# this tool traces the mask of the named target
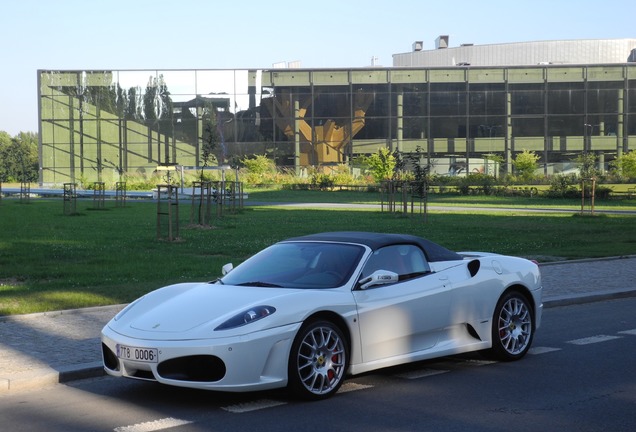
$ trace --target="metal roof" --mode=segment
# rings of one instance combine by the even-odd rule
[[[430,50],[418,50],[393,55],[393,67],[444,67],[461,65],[480,66],[503,66],[553,64],[593,64],[626,63],[636,46],[636,39],[599,39],[597,40],[561,40],[524,42],[483,45],[464,45],[457,47],[441,48]]]

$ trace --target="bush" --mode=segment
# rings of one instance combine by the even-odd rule
[[[156,188],[156,185],[166,183],[159,175],[154,174],[149,177],[144,176],[146,175],[137,175],[125,176],[126,188],[129,191],[148,191]]]
[[[595,198],[605,200],[609,199],[613,190],[608,187],[600,186],[595,188]]]
[[[334,186],[334,181],[333,177],[327,174],[323,173],[316,173],[313,177],[312,175],[311,183],[313,187],[322,190],[332,190]]]
[[[345,164],[340,164],[335,166],[325,167],[324,170],[332,170],[329,172],[322,172],[315,169],[310,170],[310,183],[313,188],[317,188],[321,190],[331,190],[336,186],[366,185],[366,181],[364,178],[356,179],[356,177],[351,174],[349,166]]]
[[[395,156],[391,153],[389,148],[386,147],[378,149],[378,152],[364,159],[369,168],[369,170],[376,182],[382,182],[380,181],[391,179],[393,175],[397,163]]]
[[[531,181],[534,176],[534,173],[537,168],[538,164],[539,156],[531,151],[523,150],[523,152],[518,154],[513,161],[513,165],[519,174],[520,177],[526,182]]]
[[[260,175],[269,174],[276,172],[275,162],[264,155],[254,155],[253,157],[245,158],[242,161],[243,166],[244,166],[248,173]]]
[[[636,149],[631,151],[623,154],[616,159],[612,164],[613,167],[617,175],[625,179],[636,179]]]
[[[496,183],[496,179],[490,175],[479,173],[473,173],[463,177],[457,177],[458,181],[457,185],[458,189],[462,195],[467,195],[471,193],[472,187],[476,187],[477,194],[480,192],[486,195],[491,195],[495,192],[494,187]]]
[[[279,173],[274,161],[268,158],[264,155],[253,155],[253,156],[242,159],[240,164],[243,166],[242,173],[243,182],[249,184],[255,185],[264,184],[274,184],[279,183]]]
[[[577,176],[573,174],[571,175],[557,175],[550,178],[550,187],[547,193],[547,196],[553,198],[574,198],[580,195],[580,192],[577,186]]]

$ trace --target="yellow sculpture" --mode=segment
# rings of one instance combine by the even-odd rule
[[[336,120],[328,119],[322,124],[311,126],[305,119],[306,111],[320,94],[300,95],[300,99],[294,101],[290,91],[284,90],[275,97],[269,98],[262,101],[275,119],[276,124],[291,141],[295,141],[296,130],[299,134],[300,150],[300,166],[328,164],[343,162],[343,151],[345,146],[350,143],[353,137],[364,127],[366,111],[373,100],[373,95],[360,91],[354,94],[353,107],[354,117],[349,121],[344,121],[340,119],[350,120],[350,107],[347,99],[343,97],[342,103],[335,104],[330,111],[333,117],[339,119],[340,124]]]

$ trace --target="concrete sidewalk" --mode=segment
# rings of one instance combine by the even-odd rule
[[[100,330],[124,305],[5,317],[0,317],[0,395],[8,392],[103,375],[101,359]],[[636,256],[615,258],[541,264],[544,293],[543,299],[544,307],[551,307],[631,296],[636,296]]]

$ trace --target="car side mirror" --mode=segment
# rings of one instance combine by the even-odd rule
[[[385,270],[378,270],[359,281],[361,289],[366,289],[373,286],[380,285],[384,285],[394,283],[399,281],[399,275],[393,272]]]
[[[224,265],[223,264],[222,271],[222,275],[224,276],[230,272],[232,269],[233,271],[233,265],[232,263],[228,263]]]

